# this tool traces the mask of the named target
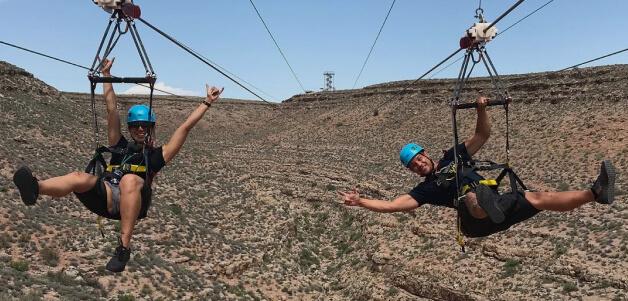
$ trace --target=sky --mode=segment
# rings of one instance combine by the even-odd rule
[[[261,14],[306,90],[317,91],[324,87],[323,72],[333,70],[335,89],[351,89],[363,63],[393,0],[253,0]],[[251,89],[269,101],[278,102],[303,92],[255,12],[249,0],[134,0],[142,8],[142,18],[154,25],[256,87]],[[498,37],[487,45],[487,49],[500,74],[514,74],[556,70],[628,47],[628,19],[625,15],[628,5],[627,0],[555,0],[546,7]],[[479,0],[397,0],[356,88],[389,81],[415,79],[457,49],[460,37],[474,22]],[[90,66],[109,18],[108,14],[88,0],[49,1],[37,0],[0,0],[0,41],[11,43],[86,66]],[[205,83],[225,87],[223,97],[251,99],[257,98],[140,23],[136,23],[158,78],[156,87],[182,95],[203,95]],[[89,92],[89,84],[86,70],[41,57],[0,44],[0,59],[25,69],[49,84],[63,91]],[[113,54],[116,58],[112,73],[118,76],[144,76],[144,69],[128,34],[122,37]],[[496,25],[499,31],[504,29],[549,0],[527,0]],[[485,18],[492,21],[514,4],[515,0],[481,0]],[[613,57],[595,62],[591,65],[628,64],[628,51]],[[457,76],[459,63],[436,75],[442,78]],[[117,93],[141,93],[137,86],[117,85]]]

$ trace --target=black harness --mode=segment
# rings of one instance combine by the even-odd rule
[[[126,148],[113,148],[102,146],[97,148],[94,155],[85,168],[85,172],[101,177],[113,184],[119,184],[123,176],[127,174],[135,174],[145,179],[144,186],[150,188],[152,181],[152,175],[149,162],[149,148],[142,148],[138,145],[134,143],[128,143]],[[113,156],[114,154],[123,158],[120,164],[114,165],[106,162],[104,154],[109,153]],[[138,165],[125,162],[138,156],[142,156],[142,160]]]

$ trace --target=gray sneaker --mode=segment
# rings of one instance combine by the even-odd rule
[[[492,221],[497,224],[504,222],[505,218],[505,214],[503,209],[499,205],[500,200],[500,196],[496,191],[489,187],[484,185],[478,185],[475,191],[479,206],[484,210]]]
[[[595,197],[595,201],[602,204],[612,204],[614,200],[616,172],[612,164],[609,160],[604,160],[601,164],[600,173],[591,188],[591,190]]]

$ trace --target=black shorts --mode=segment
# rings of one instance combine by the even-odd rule
[[[458,212],[461,219],[461,229],[464,235],[468,237],[483,237],[502,231],[509,229],[513,225],[526,220],[536,215],[540,211],[531,205],[529,201],[524,196],[523,192],[518,191],[514,193],[512,192],[500,195],[502,199],[509,198],[515,200],[515,207],[505,213],[505,219],[503,223],[498,224],[494,223],[487,217],[483,219],[477,219],[470,214],[464,202],[461,202]]]
[[[108,212],[107,205],[107,195],[103,176],[99,177],[95,186],[88,191],[81,193],[74,193],[77,197],[89,210],[98,215],[109,219],[120,220],[121,218],[119,214],[112,214]],[[147,216],[147,212],[151,204],[152,190],[150,187],[144,186],[141,192],[141,202],[142,202],[138,219],[142,219]]]

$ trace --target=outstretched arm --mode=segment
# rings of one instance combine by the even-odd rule
[[[361,198],[358,192],[355,190],[348,192],[339,192],[346,206],[359,206],[375,212],[388,213],[406,211],[412,210],[418,208],[419,204],[410,195],[406,194],[402,195],[391,201],[371,199]]]
[[[179,152],[191,130],[203,116],[213,102],[217,101],[224,88],[220,89],[206,85],[207,93],[206,100],[200,104],[176,130],[166,145],[163,146],[163,154],[164,160],[167,164]]]
[[[486,107],[488,100],[486,97],[479,97],[477,101],[478,106],[477,109],[477,119],[475,132],[473,136],[468,139],[464,141],[465,146],[469,155],[472,156],[483,146],[490,137],[491,127],[487,112],[486,111]]]
[[[119,114],[117,110],[117,98],[113,89],[112,83],[103,83],[103,93],[105,100],[107,112],[108,136],[109,147],[117,144],[120,139],[121,135],[121,130],[120,119]],[[114,57],[111,61],[107,59],[103,59],[102,64],[102,69],[101,69],[103,76],[107,77],[111,77],[110,70],[115,59]]]

